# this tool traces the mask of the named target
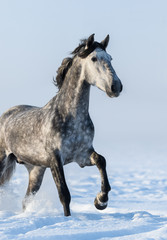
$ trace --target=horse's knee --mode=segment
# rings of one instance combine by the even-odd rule
[[[106,168],[106,162],[105,158],[101,155],[96,153],[97,152],[93,152],[91,156],[91,160],[92,164],[96,165],[97,167],[101,169],[102,167],[103,169]]]
[[[100,155],[99,154],[99,158],[97,162],[97,166],[101,167],[102,168],[106,168],[106,161],[104,157]]]

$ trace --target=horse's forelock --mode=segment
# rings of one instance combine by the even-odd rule
[[[95,41],[94,43],[93,41],[93,44],[87,48],[86,47],[87,39],[83,39],[77,48],[75,48],[73,52],[70,54],[73,54],[75,56],[77,55],[82,58],[85,58],[92,52],[97,48],[102,48],[100,49],[105,50],[104,46],[102,44]]]

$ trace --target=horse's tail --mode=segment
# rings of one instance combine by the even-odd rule
[[[12,176],[15,169],[16,164],[16,160],[15,159],[12,155],[11,153],[7,158],[6,156],[0,157],[0,185],[2,185],[6,183],[6,182],[10,180],[11,176]]]

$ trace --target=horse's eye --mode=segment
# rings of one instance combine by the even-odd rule
[[[91,59],[94,63],[95,61],[96,63],[97,59],[96,57],[92,57]]]

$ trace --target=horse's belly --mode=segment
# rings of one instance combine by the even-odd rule
[[[15,137],[15,141],[14,141],[11,136],[7,141],[8,142],[7,151],[9,153],[13,153],[19,161],[29,164],[35,165],[48,167],[48,155],[45,149],[45,145],[44,142],[41,141],[40,137],[38,138],[31,136],[31,138]]]

